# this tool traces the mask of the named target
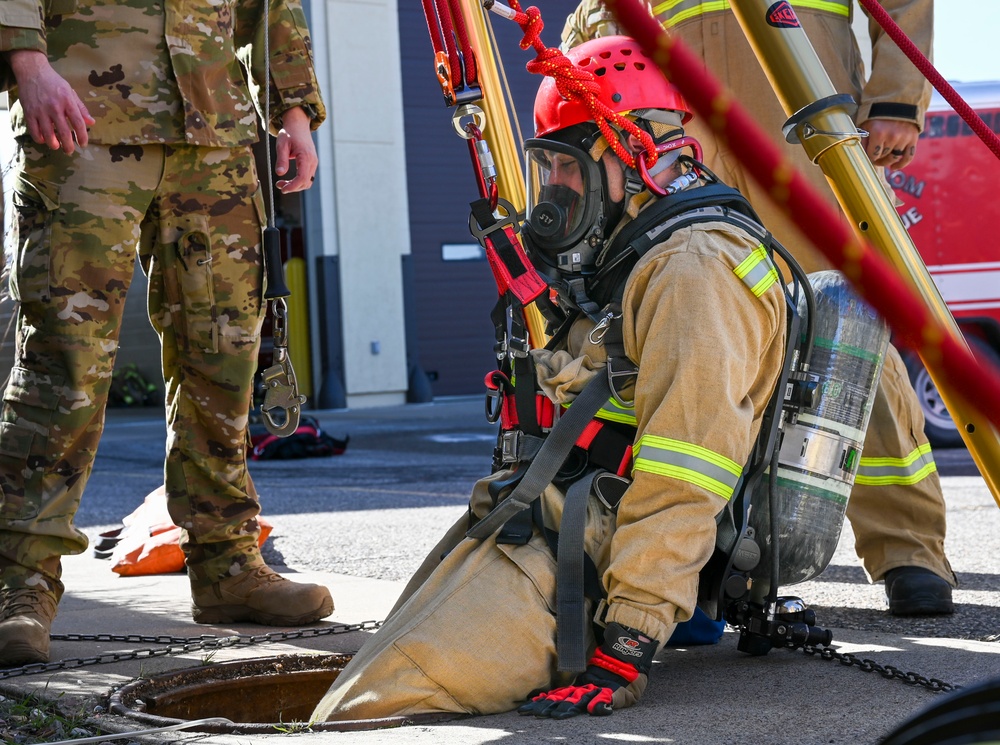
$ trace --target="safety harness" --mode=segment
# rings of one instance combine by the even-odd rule
[[[557,560],[557,647],[560,671],[579,672],[586,666],[586,598],[596,604],[595,631],[600,639],[605,592],[595,564],[584,550],[587,504],[591,493],[612,513],[628,487],[636,425],[632,402],[623,399],[623,392],[638,373],[638,366],[626,356],[622,323],[622,303],[626,282],[633,267],[648,251],[667,240],[676,230],[704,222],[726,222],[753,236],[760,249],[735,272],[758,296],[778,279],[770,256],[776,243],[762,227],[748,202],[738,191],[716,181],[662,198],[645,208],[613,238],[603,265],[588,282],[589,295],[605,308],[590,338],[604,346],[608,358],[605,374],[596,374],[572,403],[555,418],[552,402],[541,392],[526,349],[510,339],[518,334],[518,308],[494,311],[499,350],[511,350],[515,375],[500,369],[487,376],[487,414],[502,423],[494,458],[494,470],[511,469],[510,477],[489,484],[494,509],[469,529],[467,536],[482,541],[496,534],[497,543],[524,545],[529,541],[535,528],[544,536]],[[746,530],[748,486],[760,477],[773,452],[782,396],[774,395],[753,454],[741,472],[733,497],[718,518],[716,555],[707,567],[715,576],[703,578],[699,602],[710,616],[719,617],[721,582],[732,568],[732,556]],[[565,487],[566,495],[558,533],[543,523],[540,494],[551,482]],[[557,348],[583,311],[571,312],[552,336],[547,348]],[[797,313],[786,291],[790,317],[789,339],[798,337]],[[785,388],[792,365],[790,350],[776,392]]]

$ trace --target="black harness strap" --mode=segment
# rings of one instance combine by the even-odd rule
[[[585,670],[587,661],[586,636],[587,613],[585,593],[585,534],[588,504],[596,471],[572,483],[566,492],[558,540],[557,567],[557,646],[558,668],[560,672],[581,672]]]
[[[558,420],[539,451],[509,496],[467,532],[467,537],[483,541],[501,528],[508,520],[531,504],[553,480],[581,434],[594,416],[608,400],[610,393],[606,376],[595,375],[569,408]]]

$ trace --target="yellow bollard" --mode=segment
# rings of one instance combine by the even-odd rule
[[[284,266],[285,279],[291,294],[286,300],[288,308],[287,323],[288,352],[300,393],[312,397],[312,377],[308,298],[308,288],[305,259],[295,257],[288,260]]]

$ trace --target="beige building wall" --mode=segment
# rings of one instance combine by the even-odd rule
[[[397,0],[311,0],[310,15],[318,73],[331,119],[317,132],[321,165],[317,181],[322,199],[323,246],[314,248],[317,254],[339,257],[345,389],[349,408],[404,403],[407,385],[407,375],[401,258],[410,252],[403,124]]]

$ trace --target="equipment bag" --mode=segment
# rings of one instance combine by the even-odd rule
[[[251,454],[252,460],[295,459],[339,455],[344,453],[349,441],[349,437],[340,440],[323,432],[318,421],[314,417],[303,416],[297,429],[291,434],[285,437],[279,437],[272,434],[263,427],[251,427],[251,443],[253,448]]]
[[[123,519],[123,527],[100,535],[94,549],[94,556],[111,560],[111,570],[122,576],[131,576],[161,574],[184,571],[185,566],[183,553],[180,547],[181,528],[174,525],[168,513],[165,487],[161,486],[148,495],[137,509]],[[257,517],[260,528],[259,545],[263,544],[272,531],[272,525],[263,518]]]

